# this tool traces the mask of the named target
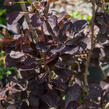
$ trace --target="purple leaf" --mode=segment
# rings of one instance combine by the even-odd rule
[[[73,101],[74,102],[70,102],[66,109],[78,109],[79,104],[77,102]]]
[[[39,105],[39,100],[37,96],[30,96],[29,98],[29,102],[32,107],[38,107]]]
[[[5,0],[4,2],[4,6],[11,6],[15,4],[15,0]]]
[[[36,49],[41,51],[42,52],[48,52],[48,48],[47,48],[46,44],[43,43],[45,42],[37,42],[36,45]]]
[[[6,65],[10,67],[13,66],[18,66],[20,63],[21,62],[25,60],[26,58],[24,54],[20,52],[10,51],[12,52],[8,55],[7,56],[5,62],[6,60]]]
[[[71,28],[70,31],[71,33],[75,35],[83,31],[83,30],[86,26],[87,25],[87,21],[85,20],[77,20],[77,21],[73,23]]]
[[[66,97],[65,102],[66,100],[65,107],[67,107],[71,101],[79,101],[81,96],[82,91],[81,87],[77,84],[72,85],[74,86],[69,87],[68,91],[67,89]]]
[[[54,84],[56,89],[61,91],[65,91],[67,89],[67,85],[63,82],[62,83],[61,79],[55,79],[54,81],[53,79],[53,84]]]
[[[93,84],[89,84],[89,93],[87,97],[85,98],[88,99],[90,102],[90,100],[93,101],[91,100],[98,102],[96,101],[101,102],[98,100],[101,99],[101,98],[103,91],[99,84],[95,83],[91,83]],[[99,98],[100,99],[98,99],[98,98]]]
[[[34,14],[33,14],[30,21],[33,27],[38,27],[42,26],[43,22],[43,20],[40,16],[38,12]]]
[[[52,16],[48,16],[48,22],[50,25],[53,30],[55,26],[56,28],[57,22],[57,17],[54,15],[50,15]]]
[[[33,58],[28,58],[22,63],[24,64],[19,67],[22,69],[29,69],[27,70],[32,69],[36,68],[37,64],[37,61]]]
[[[74,55],[78,53],[79,53],[79,46],[75,47],[71,46],[66,46],[62,51],[62,53],[67,54]]]
[[[60,68],[55,67],[54,72],[55,70],[55,73],[61,78],[65,78],[63,79],[71,77],[72,76],[72,72],[70,70],[66,69],[62,68],[64,69]]]
[[[10,25],[18,23],[18,22],[24,15],[24,13],[19,11],[14,11],[10,13],[9,13],[6,18],[7,19],[7,23]]]
[[[64,11],[60,13],[58,17],[58,22],[61,22],[65,17],[67,13]]]
[[[59,98],[55,92],[49,92],[49,93],[43,96],[42,99],[46,104],[48,104],[49,107],[57,107],[58,106]]]

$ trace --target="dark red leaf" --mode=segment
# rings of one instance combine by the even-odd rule
[[[36,45],[36,49],[41,51],[42,52],[48,52],[49,49],[48,48],[46,44],[43,43],[45,42],[37,42]]]
[[[78,102],[77,102],[74,101],[70,102],[66,109],[77,109],[79,106]]]
[[[81,33],[83,31],[87,24],[87,21],[85,20],[78,20],[76,21],[72,24],[72,25],[70,29],[70,32],[75,35]]]
[[[59,56],[60,55],[56,54],[52,56],[51,55],[50,59],[47,60],[46,65],[51,65],[49,66],[56,64],[57,60],[58,61]]]
[[[102,95],[103,90],[102,89],[99,84],[95,83],[91,83],[93,84],[89,84],[89,93],[87,97],[88,100],[92,100],[97,102],[98,100],[99,102],[98,96],[100,98]]]
[[[22,69],[29,69],[27,70],[32,69],[36,68],[37,64],[37,60],[36,62],[35,58],[27,58],[20,67]]]
[[[57,17],[55,15],[51,15],[49,16],[48,17],[48,22],[50,25],[53,30],[55,26],[56,28],[57,22]]]
[[[49,93],[42,97],[42,100],[47,104],[48,104],[49,107],[57,107],[58,105],[59,98],[55,92],[49,92]]]
[[[33,27],[37,27],[42,26],[43,22],[43,20],[40,16],[38,12],[34,13],[36,14],[33,14],[30,21]]]
[[[61,22],[65,17],[67,13],[64,11],[60,13],[58,17],[58,22]]]
[[[68,106],[70,102],[77,101],[79,101],[82,93],[82,89],[81,88],[78,84],[74,84],[74,85],[68,88],[66,95],[66,100],[65,98],[66,103],[65,101],[65,107],[67,107]]]
[[[29,102],[32,107],[39,107],[39,100],[37,96],[30,96],[29,98]]]
[[[9,55],[7,55],[5,62],[6,60],[6,65],[9,67],[15,66],[19,66],[20,62],[24,61],[26,58],[24,54],[20,52],[16,51],[18,52],[12,51],[11,52]]]
[[[61,78],[65,78],[64,79],[68,78],[72,76],[72,72],[70,70],[66,69],[62,68],[64,69],[55,67],[54,70],[57,75]]]
[[[10,25],[18,23],[18,22],[24,15],[24,13],[19,11],[14,11],[10,13],[9,13],[6,18],[7,19],[7,23]]]
[[[61,91],[65,91],[67,89],[67,85],[63,82],[62,83],[61,79],[55,79],[54,81],[53,79],[53,84],[54,84],[56,89]]]
[[[15,0],[5,0],[4,2],[4,6],[11,6],[15,4]]]

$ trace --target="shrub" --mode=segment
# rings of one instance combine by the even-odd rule
[[[7,54],[5,61],[6,63],[6,67],[16,67],[17,75],[11,75],[6,78],[6,84],[2,83],[1,82],[0,98],[2,106],[8,109],[12,107],[16,109],[78,109],[91,109],[93,106],[93,109],[104,108],[108,100],[107,98],[109,86],[108,85],[108,77],[104,71],[101,65],[107,64],[109,60],[109,54],[108,47],[109,49],[108,26],[108,21],[109,17],[108,13],[104,12],[98,12],[95,8],[96,3],[92,3],[93,7],[93,14],[90,25],[87,25],[87,20],[78,20],[74,19],[69,15],[65,12],[60,13],[59,15],[55,15],[50,12],[50,3],[58,0],[38,0],[40,1],[33,0],[29,0],[25,2],[21,0],[21,6],[24,12],[18,11],[13,11],[7,15],[8,30],[1,42],[4,45],[1,47]],[[5,0],[5,5],[14,5],[19,2],[12,0]],[[30,11],[27,11],[25,6],[26,4],[30,5]],[[8,33],[9,37],[6,37]],[[8,32],[11,31],[11,33]]]

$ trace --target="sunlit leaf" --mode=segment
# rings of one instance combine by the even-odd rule
[[[6,14],[6,10],[4,9],[1,10],[0,8],[0,16],[2,16],[5,12]]]

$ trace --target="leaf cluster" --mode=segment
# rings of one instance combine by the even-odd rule
[[[7,28],[6,26],[7,33],[2,35],[4,36],[0,41],[2,45],[0,49],[5,51],[7,54],[5,59],[6,67],[16,67],[17,75],[10,75],[6,80],[5,85],[1,81],[0,92],[0,98],[2,106],[8,109],[12,107],[15,109],[53,109],[91,109],[91,108],[95,109],[104,108],[104,105],[108,102],[109,82],[107,73],[104,74],[101,64],[108,63],[109,61],[109,29],[108,24],[109,14],[105,12],[96,12],[94,22],[94,32],[96,32],[94,39],[95,46],[92,52],[91,61],[89,67],[88,77],[89,91],[87,95],[84,89],[84,75],[86,64],[90,50],[91,50],[92,46],[90,25],[87,25],[87,20],[78,20],[73,18],[65,12],[63,12],[58,15],[54,15],[50,10],[50,4],[56,0],[28,0],[30,5],[30,10],[26,12],[22,11],[15,11],[8,13],[7,18]],[[4,5],[16,5],[17,2],[13,0],[5,0]],[[37,35],[37,37],[33,37],[31,31],[31,27]],[[25,15],[29,15],[29,18],[25,19]],[[29,21],[29,27],[28,25],[27,20]]]

